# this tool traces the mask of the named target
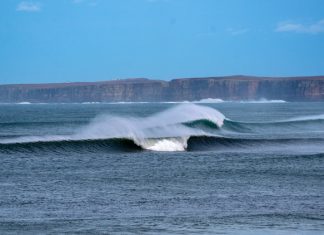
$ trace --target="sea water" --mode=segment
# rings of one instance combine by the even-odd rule
[[[100,233],[141,234],[213,234],[217,233],[224,234],[321,234],[324,230],[324,103],[307,103],[265,102],[245,102],[169,103],[130,103],[40,104],[0,104],[0,233],[30,233],[71,233],[96,234]]]

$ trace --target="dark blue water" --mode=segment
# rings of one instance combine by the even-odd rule
[[[221,103],[200,105],[185,104],[58,104],[0,105],[0,234],[41,234],[48,233],[115,234],[317,234],[323,234],[324,228],[324,103]]]

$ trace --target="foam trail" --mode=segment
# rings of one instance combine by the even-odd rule
[[[273,100],[262,99],[258,100],[251,100],[243,101],[239,101],[239,103],[258,103],[262,104],[269,103],[286,103],[286,101],[284,100]]]

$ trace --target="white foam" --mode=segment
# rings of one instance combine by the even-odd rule
[[[202,99],[198,101],[193,101],[193,103],[223,103],[224,101],[224,100],[216,98],[217,99],[213,98],[208,98],[206,99]]]
[[[21,104],[25,105],[28,104],[32,104],[29,102],[20,102],[15,104]]]
[[[147,139],[143,140],[138,144],[141,146],[145,149],[155,151],[185,151],[187,147],[187,142],[188,138],[187,138],[181,137],[183,138],[175,138],[155,139]]]

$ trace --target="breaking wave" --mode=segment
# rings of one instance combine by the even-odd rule
[[[0,152],[20,151],[34,151],[38,149],[55,149],[61,151],[75,149],[75,151],[137,151],[141,150],[160,151],[200,151],[212,148],[235,148],[233,147],[245,148],[249,146],[262,146],[275,144],[279,145],[283,143],[294,146],[298,143],[301,145],[304,143],[324,143],[323,139],[312,139],[306,140],[301,137],[296,137],[288,139],[275,137],[270,139],[263,134],[267,127],[270,127],[272,135],[276,131],[284,133],[287,130],[301,130],[305,129],[310,130],[309,123],[316,131],[323,126],[324,118],[324,114],[312,116],[307,116],[299,117],[278,121],[259,123],[240,122],[228,119],[220,112],[210,107],[189,103],[191,104],[181,104],[161,112],[145,117],[137,117],[115,116],[106,114],[98,116],[88,123],[77,129],[74,133],[66,135],[22,136],[10,135],[12,136],[0,136]]]
[[[207,127],[221,128],[224,123],[225,116],[217,110],[208,107],[191,104],[183,104],[161,112],[148,117],[124,117],[108,115],[101,115],[97,117],[88,124],[76,131],[76,133],[69,135],[26,136],[13,138],[1,139],[0,143],[2,146],[6,144],[22,144],[42,142],[42,143],[53,142],[74,142],[97,140],[125,139],[133,141],[136,145],[144,149],[156,151],[183,151],[187,149],[187,142],[190,136],[198,136],[209,135],[205,130],[194,127],[200,124],[207,123]]]

